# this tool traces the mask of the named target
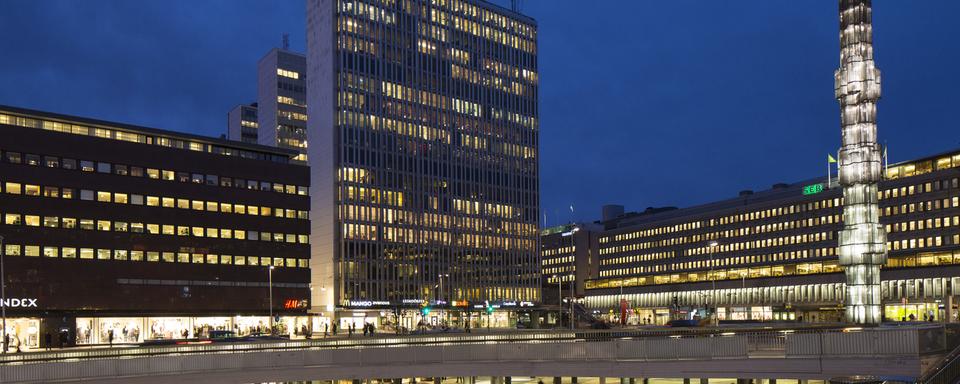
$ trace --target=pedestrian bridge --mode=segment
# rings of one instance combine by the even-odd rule
[[[944,325],[862,328],[733,329],[729,328],[641,331],[534,332],[501,334],[469,334],[262,342],[226,343],[53,351],[0,356],[0,383],[43,382],[163,383],[175,381],[222,383],[340,379],[406,378],[415,377],[497,377],[522,376],[619,378],[631,382],[656,377],[687,378],[769,378],[807,380],[859,374],[888,375],[915,378],[929,376],[943,367],[937,364],[956,347],[959,328]],[[941,375],[955,368],[951,364]]]

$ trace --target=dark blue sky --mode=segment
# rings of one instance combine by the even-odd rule
[[[776,182],[790,182],[823,175],[825,153],[836,151],[840,138],[837,104],[833,97],[833,72],[838,63],[837,1],[702,0],[642,1],[524,0],[524,11],[540,21],[542,207],[550,224],[570,218],[569,205],[575,205],[577,219],[597,219],[602,203],[622,203],[630,210],[666,205],[687,206],[733,196],[741,189],[763,189]],[[1,0],[0,5],[0,103],[215,136],[225,132],[227,110],[255,98],[257,60],[289,32],[293,49],[304,50],[304,1],[202,0],[180,1],[139,0]],[[960,130],[955,120],[960,102],[960,79],[957,75],[960,2],[953,0],[900,1],[878,0],[874,3],[876,57],[885,78],[879,112],[880,139],[888,143],[892,162],[960,147]]]

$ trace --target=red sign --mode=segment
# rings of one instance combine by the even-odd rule
[[[307,300],[287,299],[286,299],[283,304],[283,308],[288,309],[297,309],[306,308],[307,306]]]

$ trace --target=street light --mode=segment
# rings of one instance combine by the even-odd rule
[[[268,269],[268,279],[269,283],[268,287],[269,293],[269,320],[271,336],[274,332],[274,325],[273,304],[272,281],[272,273],[276,266],[270,265]]]
[[[6,281],[3,261],[4,261],[5,250],[4,243],[4,237],[0,234],[0,311],[2,311],[2,336],[2,342],[2,351],[1,353],[7,353],[8,341],[6,323],[6,307],[5,284]]]
[[[562,237],[571,237],[571,266],[570,297],[570,327],[572,331],[575,327],[574,306],[573,299],[575,296],[575,247],[575,238],[572,236],[581,229],[575,223],[573,227],[570,231],[562,232]]]
[[[716,240],[712,240],[708,243],[709,251],[710,273],[711,285],[711,305],[715,306],[715,302],[714,298],[716,293],[715,281],[714,266],[714,253],[715,247],[719,244]]]

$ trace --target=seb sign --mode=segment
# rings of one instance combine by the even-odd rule
[[[13,298],[7,299],[0,300],[0,307],[13,308],[34,308],[38,307],[37,303],[38,299],[34,298]]]

